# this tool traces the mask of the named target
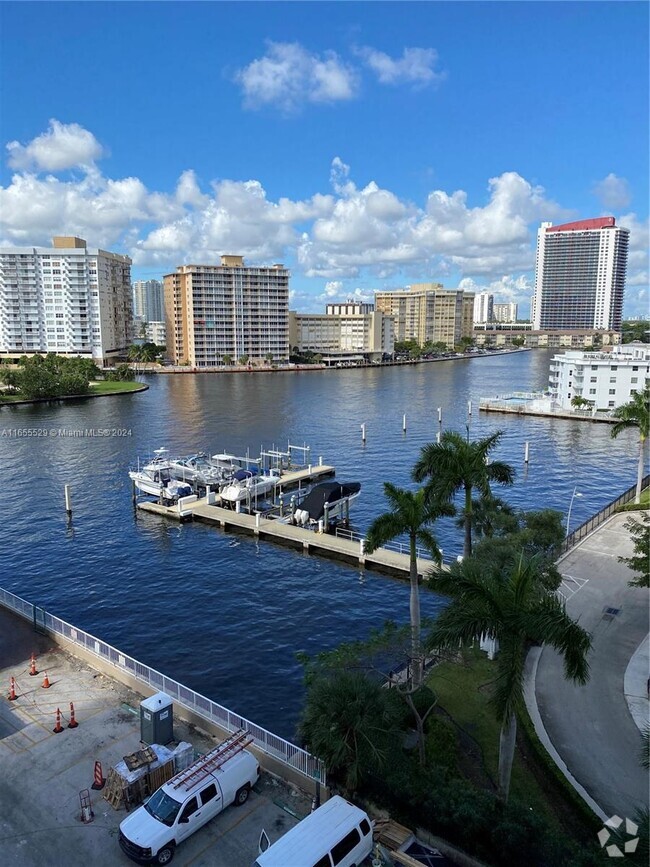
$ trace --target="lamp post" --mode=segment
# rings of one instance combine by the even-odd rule
[[[568,538],[570,531],[570,525],[571,513],[573,504],[575,497],[581,497],[584,495],[577,491],[577,486],[575,486],[573,492],[570,502],[567,517],[566,534],[566,538]]]

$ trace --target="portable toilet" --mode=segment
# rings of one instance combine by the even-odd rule
[[[147,745],[154,744],[164,745],[173,740],[173,703],[171,698],[163,692],[159,692],[140,702],[141,741]]]

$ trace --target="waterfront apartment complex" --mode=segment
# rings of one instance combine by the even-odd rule
[[[600,217],[554,226],[549,222],[544,222],[538,231],[536,259],[535,296],[533,307],[533,329],[538,330],[563,329],[589,329],[620,330],[621,326],[629,236],[629,230],[615,226],[615,217]]]
[[[50,352],[62,355],[88,357],[100,365],[125,357],[130,342],[132,326],[131,261],[128,257],[99,249],[89,249],[82,238],[62,236],[53,238],[53,247],[13,247],[0,249],[0,357],[16,358],[25,355]]]
[[[327,363],[345,357],[347,361],[350,356],[361,356],[370,361],[381,361],[384,354],[393,354],[394,348],[393,319],[379,311],[373,311],[373,305],[349,301],[343,304],[327,304],[325,314],[298,313],[291,311],[289,315],[289,330],[291,347],[301,352],[308,350],[321,355]],[[338,310],[343,312],[329,312]]]
[[[163,288],[162,283],[157,280],[142,280],[133,282],[133,307],[134,317],[140,321],[149,322],[155,321],[159,322],[164,320],[164,311]]]
[[[617,346],[610,352],[594,352],[570,351],[553,357],[550,367],[549,388],[552,398],[564,409],[571,408],[573,399],[577,397],[587,401],[595,408],[601,410],[610,410],[628,402],[633,392],[641,392],[650,377],[650,344],[631,343]]]
[[[264,267],[245,267],[242,256],[222,255],[220,265],[184,265],[163,278],[165,306],[167,353],[175,364],[186,364],[198,368],[221,365],[227,356],[235,363],[245,356],[252,364],[272,359],[276,362],[288,361],[289,354],[289,271],[280,264]]]
[[[375,296],[375,309],[393,318],[395,341],[415,340],[421,347],[427,342],[441,342],[452,348],[464,337],[472,337],[474,302],[474,293],[466,293],[462,290],[445,290],[440,283],[419,283],[403,289],[390,291],[376,291]]]

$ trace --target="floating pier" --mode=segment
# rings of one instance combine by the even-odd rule
[[[320,533],[265,517],[263,513],[249,514],[224,508],[208,502],[208,498],[185,497],[174,506],[165,506],[151,502],[140,502],[137,509],[180,521],[196,520],[217,525],[225,531],[233,530],[292,547],[302,551],[330,557],[389,574],[403,577],[410,573],[410,558],[408,554],[381,548],[370,554],[364,551],[363,540],[345,539],[329,533]],[[418,574],[423,577],[434,565],[432,560],[417,558]]]
[[[613,424],[618,420],[606,411],[596,410],[562,409],[549,399],[539,394],[533,394],[515,393],[501,397],[480,398],[479,411],[564,419]]]

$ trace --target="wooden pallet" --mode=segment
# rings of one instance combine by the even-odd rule
[[[120,809],[124,801],[123,781],[113,768],[111,768],[106,779],[106,784],[102,796],[115,810]]]
[[[413,832],[391,819],[379,819],[375,821],[374,836],[375,841],[381,844],[391,851],[399,849],[407,840],[413,836]]]
[[[153,793],[161,786],[172,778],[175,772],[174,767],[174,760],[172,759],[160,767],[150,771],[146,776],[147,785],[149,793]]]

